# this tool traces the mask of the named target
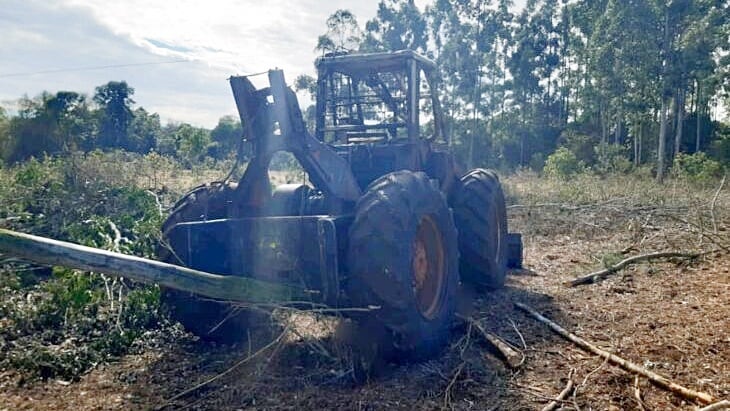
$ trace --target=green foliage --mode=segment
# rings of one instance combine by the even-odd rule
[[[0,316],[6,319],[0,331],[0,345],[4,354],[0,359],[0,368],[12,367],[43,378],[75,378],[96,363],[125,353],[150,330],[158,329],[163,319],[159,311],[159,287],[145,286],[97,274],[55,267],[50,277],[41,270],[28,271],[26,266],[0,265]],[[153,255],[157,244],[162,217],[155,195],[132,184],[118,186],[115,182],[130,183],[125,177],[123,162],[131,160],[114,154],[92,153],[88,155],[73,155],[68,158],[47,158],[29,161],[0,171],[0,216],[8,218],[6,225],[19,230],[101,248],[149,257]],[[105,164],[112,159],[117,164]]]
[[[619,252],[607,252],[600,255],[599,256],[603,268],[608,268],[618,263],[623,260],[625,256]]]
[[[127,146],[122,148],[131,151],[142,153],[146,153],[155,148],[157,137],[161,132],[161,127],[159,115],[155,113],[150,114],[144,108],[140,107],[133,111],[133,118],[130,125],[130,129]]]
[[[326,19],[327,32],[319,36],[315,50],[319,50],[323,53],[332,52],[349,52],[357,49],[361,40],[362,32],[355,16],[349,10],[343,9],[339,9]]]
[[[566,148],[564,147],[560,147],[547,158],[543,171],[546,176],[562,180],[566,180],[575,175],[584,171],[585,167],[582,161],[578,160],[575,154]]]
[[[129,129],[132,124],[134,117],[134,113],[131,107],[134,102],[132,98],[135,89],[131,87],[124,81],[119,82],[111,81],[106,84],[98,87],[97,86],[93,100],[99,105],[101,111],[101,115],[99,135],[97,143],[99,147],[108,148],[120,147],[131,150]]]
[[[710,152],[713,158],[727,167],[730,163],[730,125],[723,125],[718,131],[718,138],[710,144]]]
[[[33,156],[37,157],[49,154],[57,154],[67,152],[83,146],[91,139],[94,130],[93,117],[90,111],[85,97],[75,92],[61,91],[53,95],[45,92],[33,99],[23,98],[19,101],[20,108],[18,116],[11,118],[7,126],[9,136],[4,144],[5,159],[10,162],[21,161]]]
[[[360,47],[361,51],[387,51],[409,49],[425,52],[427,48],[427,31],[428,27],[426,17],[417,7],[413,1],[394,1],[381,1],[378,5],[378,9],[375,17],[366,23],[364,36]]]
[[[10,129],[10,121],[4,108],[0,107],[0,168],[3,162],[9,155],[11,136],[9,131]]]
[[[673,170],[676,176],[689,182],[701,186],[705,186],[711,183],[721,175],[723,171],[722,165],[718,162],[710,158],[704,152],[699,152],[694,154],[687,154],[681,153],[675,157],[674,161]]]
[[[594,168],[598,173],[603,175],[617,173],[625,173],[631,170],[632,165],[628,158],[624,154],[625,150],[624,147],[618,145],[602,143],[595,146],[595,159],[596,159]]]
[[[576,155],[577,159],[584,162],[586,164],[592,164],[596,161],[597,147],[597,140],[591,136],[572,130],[564,130],[561,134],[559,140],[559,144],[569,150]]]
[[[194,127],[188,124],[182,124],[173,135],[176,142],[176,155],[189,165],[200,163],[208,152],[211,141],[210,133],[204,129]]]
[[[209,133],[213,143],[213,147],[209,150],[213,157],[221,160],[236,154],[243,136],[243,130],[240,122],[235,116],[225,116],[220,118],[218,123],[214,129]]]

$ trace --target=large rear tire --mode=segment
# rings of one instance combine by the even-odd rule
[[[161,297],[163,305],[167,307],[172,319],[179,322],[189,331],[206,341],[225,343],[234,343],[246,339],[251,313],[218,301],[203,298],[191,293],[170,289],[163,289]],[[218,181],[193,188],[175,204],[172,212],[163,224],[161,229],[165,243],[158,251],[158,259],[169,263],[180,265],[185,264],[178,257],[184,251],[171,249],[170,244],[181,243],[169,241],[170,230],[177,224],[188,222],[226,218],[230,194],[235,187],[231,184],[225,186]]]
[[[506,206],[502,189],[497,174],[490,170],[474,169],[461,178],[461,185],[454,194],[452,201],[455,222],[459,231],[458,240],[460,256],[460,268],[461,280],[466,284],[494,289],[503,287],[506,276],[508,257]]]
[[[428,357],[439,351],[447,341],[453,319],[458,281],[458,253],[456,245],[456,231],[450,210],[443,195],[422,172],[398,171],[381,177],[373,182],[357,203],[355,217],[349,232],[347,291],[354,305],[358,307],[378,306],[361,322],[379,324],[385,329],[389,344],[395,349],[400,358],[419,359]]]

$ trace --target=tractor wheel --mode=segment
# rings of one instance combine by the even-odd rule
[[[226,217],[230,194],[235,188],[235,183],[229,183],[224,186],[224,182],[217,181],[198,186],[187,192],[181,199],[176,202],[172,208],[172,212],[164,222],[161,229],[162,232],[165,236],[173,226],[180,223],[216,219]]]
[[[462,281],[466,284],[494,289],[504,287],[508,256],[506,208],[503,192],[497,175],[492,170],[474,169],[461,178],[461,185],[454,194],[452,201],[455,222],[459,231],[460,271]]]
[[[161,297],[163,304],[168,308],[171,318],[181,323],[186,329],[204,340],[225,343],[233,343],[246,339],[250,313],[244,310],[232,307],[227,304],[200,297],[190,293],[171,289],[163,289]],[[162,234],[169,245],[168,236],[172,227],[179,223],[221,218],[225,218],[228,198],[232,185],[223,187],[223,183],[216,182],[199,186],[190,191],[175,204],[172,212],[162,225]],[[158,259],[173,264],[182,265],[177,256],[181,252],[169,249],[169,246],[161,246],[158,252]]]
[[[358,307],[376,306],[376,309],[360,320],[363,324],[375,324],[384,328],[387,340],[385,350],[394,349],[401,358],[414,359],[426,358],[439,351],[447,340],[455,309],[455,297],[458,285],[458,251],[456,245],[457,235],[450,210],[443,195],[422,172],[398,171],[381,177],[373,182],[357,203],[355,218],[349,232],[348,266],[349,270],[347,289],[354,305]]]

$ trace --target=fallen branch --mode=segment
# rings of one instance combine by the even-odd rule
[[[521,303],[514,303],[517,308],[531,315],[532,317],[545,324],[552,330],[564,338],[572,342],[584,350],[591,352],[604,358],[608,361],[619,366],[625,370],[648,378],[651,382],[660,387],[670,391],[685,398],[693,400],[703,404],[711,404],[715,399],[709,394],[692,390],[677,384],[667,378],[646,369],[642,367],[599,348],[583,339],[569,332],[557,324],[543,316],[533,309]]]
[[[629,265],[644,261],[662,258],[696,258],[701,254],[697,253],[671,252],[656,252],[627,258],[614,265],[598,271],[579,277],[567,282],[568,285],[573,286],[594,283],[607,277],[612,274],[617,272]]]
[[[485,330],[478,321],[471,317],[465,317],[457,314],[458,317],[475,327],[489,344],[500,353],[508,366],[513,369],[519,368],[524,362],[525,358],[524,354],[520,353],[501,340],[499,337]]]
[[[665,217],[673,220],[677,222],[685,224],[695,229],[698,234],[708,240],[713,244],[724,251],[730,252],[730,245],[729,245],[720,239],[718,239],[719,235],[714,235],[708,234],[703,226],[689,221],[685,219],[675,216],[668,214],[660,214],[659,216]]]
[[[646,409],[644,401],[642,398],[640,389],[639,384],[639,376],[637,375],[636,374],[634,382],[634,386],[633,393],[634,391],[634,396],[637,402],[639,410],[642,411],[646,411]]]
[[[458,378],[461,374],[467,362],[462,362],[456,369],[450,381],[445,390],[444,395],[444,401],[443,408],[448,409],[453,408],[449,405],[451,405],[452,401],[451,392]]]
[[[568,382],[566,386],[556,398],[545,406],[541,411],[551,411],[557,408],[560,403],[565,400],[568,395],[573,391],[574,383],[572,377],[575,370],[571,368],[568,378]]]
[[[730,409],[730,401],[726,400],[721,400],[723,401],[720,401],[700,409],[697,411],[714,411],[725,410]]]
[[[710,209],[712,225],[713,225],[713,233],[718,235],[718,229],[716,221],[715,210],[716,205],[719,195],[723,188],[726,180],[727,175],[723,175],[721,182],[717,190],[714,195],[711,205]]]

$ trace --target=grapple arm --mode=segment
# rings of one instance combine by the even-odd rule
[[[256,89],[248,78],[244,76],[231,77],[230,82],[245,134],[245,139],[253,144],[255,157],[251,162],[239,185],[242,196],[254,184],[253,180],[260,180],[268,166],[271,155],[278,151],[288,151],[294,155],[308,174],[315,186],[331,196],[346,201],[356,201],[361,195],[360,189],[352,173],[349,163],[328,146],[315,138],[307,130],[295,94],[286,84],[282,70],[270,70],[268,74],[270,86],[262,89]]]

